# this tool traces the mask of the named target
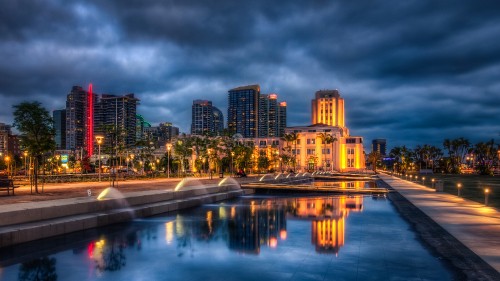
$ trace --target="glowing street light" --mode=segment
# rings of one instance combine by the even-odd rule
[[[231,153],[231,174],[233,174],[234,170],[234,163],[233,165],[234,154],[235,154],[233,150]]]
[[[103,136],[97,136],[95,137],[98,145],[98,156],[99,160],[98,165],[98,176],[99,180],[97,181],[101,182],[101,145],[104,138]]]
[[[432,184],[432,188],[435,188],[435,180],[433,177],[431,180]]]
[[[461,197],[461,192],[462,184],[461,183],[457,183],[457,196],[460,197]]]
[[[484,190],[485,194],[485,206],[488,206],[488,199],[490,190],[489,188],[485,188]]]
[[[6,155],[4,159],[6,163],[7,167],[7,175],[9,176],[11,171],[10,170],[10,156]]]
[[[171,143],[167,143],[166,145],[167,151],[167,178],[169,178],[170,172],[170,151],[172,147],[172,144]]]

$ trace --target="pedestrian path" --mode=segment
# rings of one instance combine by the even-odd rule
[[[379,177],[442,227],[500,273],[500,213],[497,209],[475,202],[446,193],[439,192],[435,192],[435,190],[413,182],[406,181],[386,174],[379,174]]]

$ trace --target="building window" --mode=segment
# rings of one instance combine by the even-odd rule
[[[350,155],[354,155],[354,150],[355,152],[354,148],[347,148],[347,154]]]
[[[314,155],[315,153],[315,149],[307,149],[307,155]]]
[[[347,159],[347,167],[352,168],[354,167],[354,159]]]
[[[295,150],[294,148],[292,151],[292,154],[296,155],[300,155],[300,149]]]
[[[347,138],[346,141],[347,144],[352,144],[356,143],[356,138]]]
[[[307,144],[315,144],[315,139],[307,139]]]
[[[299,145],[300,145],[301,140],[299,139],[297,139],[296,144]]]

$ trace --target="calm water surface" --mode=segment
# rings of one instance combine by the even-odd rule
[[[397,214],[390,202],[384,198],[373,198],[368,196],[280,197],[252,196],[218,204],[206,205],[198,208],[135,221],[131,223],[100,229],[32,244],[28,251],[25,245],[0,254],[0,280],[336,280],[453,280],[453,275],[438,258],[431,255],[419,242],[407,223]],[[28,252],[30,257],[21,257]]]

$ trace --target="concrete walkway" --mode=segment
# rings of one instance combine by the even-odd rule
[[[499,272],[500,272],[500,213],[497,209],[490,207],[446,193],[435,192],[434,189],[428,188],[419,184],[400,179],[386,174],[379,174],[379,177],[398,192],[452,235]]]

